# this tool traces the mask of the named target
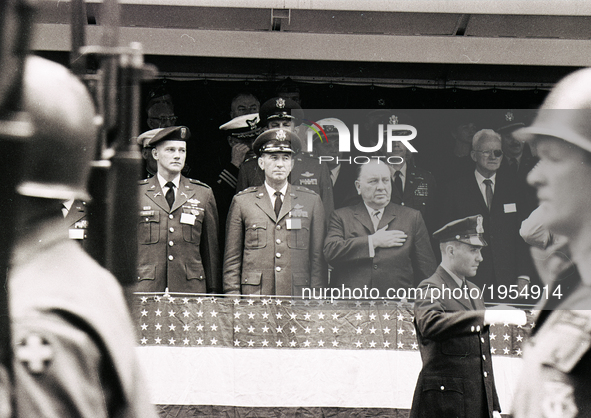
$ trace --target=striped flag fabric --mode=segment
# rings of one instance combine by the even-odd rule
[[[138,351],[149,381],[152,398],[163,417],[208,416],[379,416],[390,417],[407,416],[421,364],[413,321],[413,303],[385,300],[330,301],[293,299],[274,297],[219,297],[208,295],[135,294],[132,313],[137,327]],[[498,392],[503,408],[507,409],[511,401],[512,385],[520,369],[523,344],[531,327],[535,326],[532,312],[527,310],[529,321],[524,328],[501,323],[491,326],[490,337]]]

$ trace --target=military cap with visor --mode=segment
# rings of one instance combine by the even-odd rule
[[[288,153],[297,154],[301,149],[301,142],[299,138],[296,134],[284,129],[270,129],[259,135],[253,144],[253,150],[259,157],[264,153]]]
[[[483,217],[481,214],[472,216],[457,220],[452,221],[433,233],[434,238],[441,242],[458,241],[467,244],[477,246],[488,246],[484,238]]]
[[[163,128],[158,132],[150,139],[144,142],[144,147],[152,147],[156,146],[160,142],[169,140],[182,141],[187,141],[191,136],[189,128],[185,126],[170,126],[172,127]]]
[[[262,128],[260,125],[260,119],[258,113],[244,115],[238,116],[220,126],[219,129],[227,132],[232,137],[239,140],[253,140],[262,132]]]
[[[287,98],[275,97],[264,102],[260,109],[259,113],[262,125],[266,126],[270,120],[277,119],[294,119],[297,121],[303,119],[304,113],[300,105],[292,99]]]

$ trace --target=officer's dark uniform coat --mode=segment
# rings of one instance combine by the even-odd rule
[[[391,201],[394,203],[409,207],[420,211],[429,232],[433,232],[435,227],[436,219],[434,211],[435,209],[436,184],[434,176],[428,171],[417,167],[412,164],[407,164],[405,181],[402,195],[396,187],[392,186]],[[394,173],[392,176],[392,185],[394,185]]]
[[[415,324],[423,366],[416,385],[410,417],[415,418],[454,417],[479,418],[492,417],[492,410],[501,411],[495,387],[491,359],[489,332],[489,327],[484,325],[484,302],[480,299],[475,300],[443,298],[431,301],[427,289],[441,289],[445,287],[452,290],[458,288],[457,283],[440,265],[433,276],[421,282],[419,288],[426,293],[415,302]],[[469,289],[476,288],[473,283],[467,282]]]
[[[407,234],[406,242],[400,247],[384,248],[376,248],[374,258],[370,257],[368,238],[375,231],[367,209],[363,203],[335,210],[330,219],[324,247],[325,257],[334,269],[331,276],[331,287],[363,288],[363,286],[379,289],[381,296],[385,296],[389,288],[413,287],[432,274],[437,267],[427,231],[420,212],[413,209],[390,203],[385,208],[377,229],[387,226],[387,230],[401,230]]]
[[[170,209],[156,176],[140,181],[140,207],[138,233],[138,283],[135,291],[154,292],[163,292],[167,287],[170,292],[189,292],[200,293],[221,291],[218,239],[218,215],[215,200],[211,189],[203,183],[181,176],[180,183],[172,209]]]
[[[288,185],[279,216],[275,215],[270,198],[264,185],[246,189],[234,197],[228,217],[223,275],[225,293],[240,294],[287,295],[300,295],[303,288],[326,286],[327,267],[322,254],[322,250],[325,228],[325,219],[321,200],[317,194],[303,187]]]

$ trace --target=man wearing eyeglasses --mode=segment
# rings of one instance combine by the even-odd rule
[[[533,272],[533,267],[527,246],[519,234],[520,224],[526,215],[523,197],[519,192],[516,182],[499,170],[503,157],[501,135],[490,129],[485,129],[476,133],[473,139],[471,157],[475,164],[475,171],[448,184],[444,192],[444,201],[441,213],[440,225],[479,213],[483,215],[484,221],[485,239],[489,245],[482,250],[483,260],[473,281],[480,287],[487,286],[483,296],[486,300],[507,302],[518,299],[522,300],[523,290],[528,283]],[[502,284],[507,287],[499,288]]]
[[[157,102],[148,109],[148,116],[147,123],[150,129],[164,128],[169,127],[175,125],[177,118],[174,114],[174,108],[170,102]]]

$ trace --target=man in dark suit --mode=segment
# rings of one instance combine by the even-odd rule
[[[135,291],[152,292],[183,292],[202,293],[209,292],[218,293],[221,289],[218,238],[218,212],[213,194],[209,186],[196,180],[189,179],[181,175],[186,156],[186,141],[190,136],[189,129],[183,126],[175,126],[162,129],[148,143],[158,167],[157,174],[151,178],[140,181],[140,207],[138,233],[138,283]]]
[[[300,141],[296,135],[284,129],[271,129],[258,136],[252,147],[259,156],[258,163],[265,176],[264,185],[248,188],[234,196],[228,217],[223,275],[225,293],[234,294],[301,295],[304,288],[322,288],[326,285],[327,269],[322,253],[325,229],[325,222],[323,206],[319,196],[305,187],[290,185],[287,179],[293,165],[293,156],[300,149]]]
[[[488,129],[478,131],[474,138],[471,155],[476,164],[475,171],[469,176],[460,178],[449,184],[444,193],[445,198],[442,209],[442,224],[477,213],[483,214],[485,237],[489,245],[482,250],[483,261],[473,281],[481,287],[486,284],[488,291],[484,294],[487,300],[500,300],[498,296],[498,286],[503,285],[508,286],[517,284],[519,293],[529,282],[533,267],[527,246],[518,233],[523,217],[523,198],[520,194],[515,182],[498,171],[503,157],[500,134]]]
[[[355,185],[363,200],[360,204],[336,210],[331,217],[324,246],[324,254],[327,260],[334,268],[331,278],[331,287],[361,288],[365,287],[378,289],[381,296],[386,296],[389,288],[412,287],[431,275],[435,271],[436,264],[426,227],[419,211],[389,202],[391,195],[391,174],[387,164],[374,160],[369,163],[361,166]]]
[[[416,385],[410,416],[411,418],[434,417],[460,417],[481,418],[500,417],[501,409],[495,388],[489,338],[489,325],[497,321],[525,325],[525,312],[511,308],[485,311],[484,302],[479,298],[480,288],[465,279],[475,275],[482,259],[481,250],[487,245],[483,237],[483,219],[480,214],[463,219],[453,221],[434,233],[434,238],[439,241],[443,260],[433,276],[421,282],[415,306],[415,324],[423,366]]]

